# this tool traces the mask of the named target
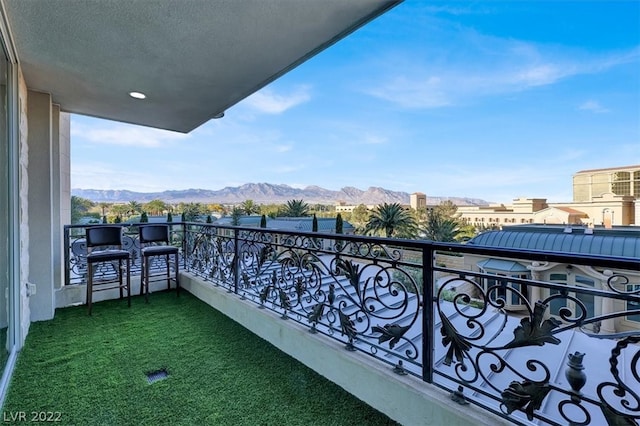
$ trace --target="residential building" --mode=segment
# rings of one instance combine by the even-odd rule
[[[619,256],[640,259],[640,227],[592,228],[582,226],[548,225],[516,225],[497,230],[485,232],[470,240],[467,244],[521,250],[546,250],[558,253],[591,254],[606,256]],[[465,269],[481,271],[503,277],[524,278],[553,282],[570,287],[582,287],[603,290],[608,289],[610,285],[623,292],[636,290],[636,283],[640,283],[640,271],[629,276],[624,280],[612,280],[612,270],[595,268],[585,265],[574,265],[570,263],[544,262],[522,262],[471,254],[466,254],[464,258]],[[514,292],[507,296],[506,288],[499,289],[490,295],[494,298],[502,297],[506,299],[507,309],[516,312],[524,309],[530,302],[547,298],[555,294],[560,294],[558,290],[522,287],[514,283],[515,288],[524,295],[524,299]],[[585,305],[587,317],[606,315],[626,310],[625,301],[613,301],[607,298],[578,294],[577,299]],[[601,321],[598,325],[598,330],[609,333],[615,333],[640,330],[640,314]],[[553,316],[559,316],[562,308],[568,306],[575,312],[576,308],[575,301],[564,299],[557,299],[551,303],[549,313]],[[496,279],[484,278],[480,284],[485,291],[496,284]]]
[[[167,0],[148,2],[111,1],[101,2],[0,0],[1,84],[5,90],[1,107],[0,194],[0,239],[0,293],[8,296],[0,306],[1,326],[6,329],[8,355],[0,384],[0,399],[6,392],[19,354],[32,322],[52,319],[57,309],[84,302],[83,234],[70,236],[70,185],[69,180],[70,112],[187,133],[212,118],[221,118],[227,109],[399,3],[385,0],[270,2],[267,8],[261,0],[237,2],[189,2],[189,7],[179,7]],[[293,237],[275,241],[258,229],[222,238],[210,224],[172,224],[179,237],[185,268],[180,270],[181,287],[396,420],[409,424],[508,424],[513,419],[525,424],[529,411],[544,415],[509,384],[490,387],[477,385],[472,378],[459,376],[471,367],[486,368],[470,360],[479,352],[498,354],[486,343],[477,347],[476,325],[456,303],[421,296],[433,292],[431,276],[436,272],[459,273],[428,262],[436,250],[509,257],[503,249],[388,240],[347,235],[329,236],[333,253],[319,252],[306,234],[287,231]],[[578,257],[574,255],[522,250],[516,256],[535,262],[573,258],[572,264],[626,273],[637,265],[637,258]],[[578,404],[609,408],[593,398],[576,398],[579,392],[545,379],[538,384]],[[453,404],[450,395],[465,403],[461,383],[474,390],[474,405]],[[404,321],[429,339],[404,337]],[[276,258],[256,256],[266,244],[273,245]],[[485,368],[488,380],[510,369]],[[518,341],[512,346],[530,351],[537,349],[527,341]],[[517,382],[529,376],[525,367],[516,366]],[[67,277],[71,268],[79,283],[68,286]],[[128,234],[131,252],[136,254],[135,238]],[[530,281],[528,285],[554,289],[549,284]],[[432,315],[439,313],[438,323],[421,315]],[[425,278],[418,281],[411,276],[418,270]],[[639,298],[631,293],[625,296],[634,304]],[[616,293],[609,296],[619,301],[623,296]],[[464,327],[475,329],[465,337]],[[514,329],[501,327],[510,336]],[[510,412],[501,411],[507,402]],[[104,292],[104,298],[118,297]],[[553,366],[560,373],[565,366]],[[146,92],[149,102],[140,99]]]
[[[186,133],[208,120],[223,117],[224,111],[399,3],[391,0],[340,2],[274,2],[266,9],[260,1],[247,1],[240,5],[223,2],[192,2],[189,7],[175,8],[170,1],[144,2],[26,2],[18,0],[0,0],[0,84],[3,96],[0,111],[0,183],[3,196],[0,202],[0,263],[0,294],[8,296],[0,308],[0,326],[7,329],[7,361],[0,387],[0,399],[4,397],[19,350],[23,346],[31,322],[52,319],[56,309],[83,292],[64,286],[63,247],[63,226],[70,223],[70,112]],[[253,22],[252,32],[244,29],[246,22]]]

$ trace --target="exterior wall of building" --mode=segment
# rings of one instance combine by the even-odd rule
[[[53,144],[52,129],[52,120],[53,110],[50,95],[38,92],[28,91],[28,108],[27,108],[29,132],[28,139],[28,163],[27,172],[29,179],[27,198],[29,216],[28,225],[29,241],[37,241],[37,244],[30,244],[29,253],[29,282],[37,287],[36,293],[30,297],[31,319],[35,321],[53,318],[54,311],[53,292],[54,263],[60,259],[54,259],[53,230],[54,213],[52,188],[55,182],[53,178],[52,165]]]
[[[588,170],[580,171],[573,176],[573,184],[574,202],[587,202],[596,197],[599,197],[607,193],[624,196],[631,196],[634,198],[640,198],[640,164],[635,166]]]
[[[514,199],[514,205],[474,206],[458,206],[458,213],[465,222],[474,226],[497,227],[519,224],[536,223],[558,223],[592,225],[603,226],[608,219],[615,226],[635,225],[640,224],[637,217],[636,201],[630,196],[619,196],[611,194],[605,194],[599,197],[594,197],[590,202],[556,203],[547,204],[545,199],[534,199],[530,202],[522,201],[530,199]],[[574,214],[552,209],[561,209],[564,208],[575,210]],[[581,217],[580,213],[584,213],[588,217]]]
[[[603,290],[608,290],[608,281],[612,275],[610,271],[600,271],[590,267],[553,263],[520,262],[532,272],[527,278],[565,284],[570,291],[571,287],[579,286]],[[601,332],[614,333],[640,329],[640,322],[630,320],[626,318],[605,319],[599,325]],[[617,301],[609,298],[593,297],[594,314],[598,316],[627,309],[624,305],[625,301]],[[547,299],[550,295],[550,289],[530,288],[527,295],[529,302]],[[466,254],[464,258],[465,270],[480,271],[478,263],[486,259],[485,257]],[[507,309],[514,311],[522,310],[522,307],[507,301]],[[626,277],[633,283],[640,283],[640,273]],[[613,285],[618,285],[617,291],[628,291],[614,280]],[[568,308],[575,312],[580,311],[575,305],[569,304]],[[584,282],[592,282],[593,286],[585,286]],[[550,317],[549,308],[546,313],[546,317]]]
[[[427,198],[425,194],[424,193],[416,192],[417,193],[412,193],[410,196],[410,205],[412,209],[416,210],[427,207]]]
[[[353,212],[354,209],[360,205],[357,205],[335,204],[335,209],[336,213],[349,213]],[[368,210],[372,210],[376,208],[378,206],[374,205],[366,205],[366,206]]]
[[[52,126],[52,178],[51,182],[52,192],[53,227],[62,230],[64,225],[71,223],[71,199],[70,166],[70,115],[60,111],[59,105],[53,105]],[[53,258],[58,259],[63,259],[64,242],[62,236],[62,232],[53,232]],[[61,262],[54,262],[54,288],[58,289],[62,287],[64,280],[64,269]]]
[[[609,193],[597,197],[593,197],[591,201],[587,202],[571,203],[554,203],[550,206],[559,207],[568,207],[586,213],[588,217],[583,223],[593,225],[605,225],[606,220],[610,219],[611,225],[622,226],[638,224],[635,221],[635,204],[633,198],[628,196],[619,196]]]
[[[19,334],[21,341],[17,343],[20,348],[23,345],[30,325],[30,312],[29,301],[27,293],[27,285],[29,277],[29,257],[30,255],[29,234],[28,230],[29,224],[28,191],[28,184],[29,180],[28,171],[28,116],[27,112],[28,100],[28,92],[25,80],[20,71],[19,76],[18,102],[19,106],[18,118],[19,122],[18,134],[19,156],[18,176],[19,182],[19,202],[20,220],[19,244],[20,248],[19,259],[19,300],[20,306],[18,309],[20,317],[20,327],[21,331]]]

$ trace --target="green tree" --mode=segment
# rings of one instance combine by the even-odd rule
[[[426,211],[426,216],[421,227],[422,232],[425,238],[433,241],[446,242],[454,242],[458,241],[468,234],[468,230],[465,229],[457,213],[457,206],[449,200],[441,202],[438,206]]]
[[[355,207],[351,213],[350,222],[358,229],[362,232],[365,230],[371,216],[371,211],[367,207],[367,206],[363,204],[359,204],[359,205]]]
[[[309,215],[309,205],[302,200],[303,199],[298,200],[294,199],[295,200],[288,200],[282,212],[282,216],[287,217],[305,217]]]
[[[173,222],[173,216],[171,211],[169,211],[167,215],[167,222]]]
[[[343,232],[343,221],[342,217],[340,213],[338,213],[336,217],[336,219],[335,230],[336,234],[342,234]]]
[[[110,210],[110,215],[113,215],[114,221],[116,217],[119,217],[121,221],[123,217],[128,215],[129,210],[129,206],[125,204],[113,204]]]
[[[268,204],[261,204],[260,207],[260,213],[269,217],[274,218],[276,217],[284,210],[283,205],[272,203]]]
[[[104,218],[106,216],[107,210],[111,207],[112,203],[104,202],[100,202],[97,204],[100,209],[101,209],[101,214]]]
[[[200,216],[205,215],[206,211],[205,207],[200,203],[180,203],[179,208],[182,212],[182,220],[188,222],[192,222],[198,220]]]
[[[382,232],[388,238],[398,237],[399,238],[414,238],[417,234],[418,228],[415,220],[411,213],[405,209],[398,203],[384,203],[375,208],[371,214],[365,230],[367,234],[379,233]]]
[[[266,228],[267,226],[267,222],[266,217],[263,213],[261,216],[260,224],[260,228]]]
[[[150,201],[143,206],[145,211],[149,211],[152,215],[157,216],[161,215],[164,211],[168,210],[168,204],[163,201],[159,199],[155,199],[151,201]]]
[[[227,213],[227,209],[221,204],[217,203],[211,203],[213,204],[208,204],[207,207],[208,211],[212,212],[213,213],[218,213],[222,215],[224,215]]]
[[[139,202],[135,201],[131,201],[128,203],[129,211],[129,215],[133,215],[137,213],[142,211],[142,206]]]
[[[447,217],[456,217],[458,208],[456,204],[449,200],[444,200],[446,201],[443,201],[437,206],[434,209],[438,210],[441,214]]]
[[[141,214],[140,221],[142,223],[147,223],[149,222],[148,215],[144,210]]]
[[[82,217],[87,215],[89,211],[95,204],[91,200],[76,196],[71,196],[71,223],[78,223]]]
[[[240,207],[244,212],[247,216],[251,215],[260,211],[259,207],[255,204],[253,200],[249,199],[248,199],[241,203]]]
[[[237,206],[232,209],[231,216],[231,225],[236,226],[240,225],[240,218],[243,216],[244,210],[240,207]]]
[[[312,232],[318,232],[318,220],[315,213],[314,215],[313,213],[312,226]]]
[[[460,230],[458,221],[454,218],[446,216],[446,215],[434,208],[428,211],[426,220],[423,228],[423,232],[426,239],[434,241],[445,242],[454,242]]]

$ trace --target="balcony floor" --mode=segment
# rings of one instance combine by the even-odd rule
[[[95,304],[92,317],[87,316],[85,306],[58,309],[54,320],[32,323],[25,346],[20,355],[3,409],[5,418],[25,413],[27,421],[39,414],[64,424],[103,425],[178,424],[291,425],[384,425],[396,423],[245,329],[184,290],[178,299],[174,292],[152,293],[149,305],[140,297],[133,297],[131,309],[127,308],[126,301],[112,300]],[[149,384],[146,373],[163,369],[169,374],[167,378]]]

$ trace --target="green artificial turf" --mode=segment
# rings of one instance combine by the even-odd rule
[[[4,420],[25,412],[27,420],[40,413],[53,413],[59,424],[88,425],[380,425],[396,424],[388,418],[210,307],[185,291],[177,298],[174,292],[153,293],[147,305],[141,297],[132,298],[132,307],[128,309],[125,301],[115,300],[95,304],[92,317],[87,316],[86,306],[58,309],[53,320],[31,324],[25,347],[20,354],[3,409]],[[149,385],[146,373],[165,368],[169,376]]]

